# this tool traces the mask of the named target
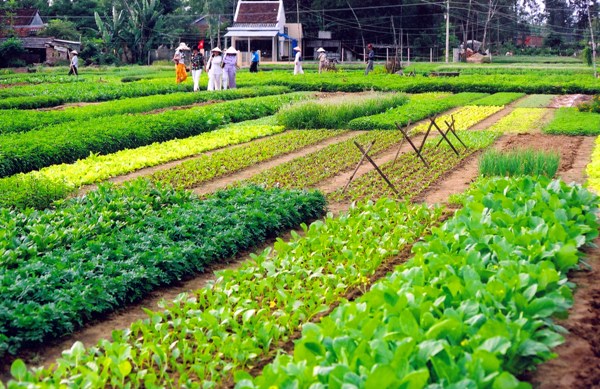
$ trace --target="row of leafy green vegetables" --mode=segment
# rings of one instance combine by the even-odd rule
[[[355,387],[405,387],[524,388],[529,386],[516,378],[526,370],[555,356],[551,349],[562,342],[564,329],[554,322],[552,318],[565,316],[572,303],[572,284],[567,281],[567,271],[577,269],[582,253],[577,250],[590,243],[598,234],[597,210],[598,198],[585,189],[544,178],[485,179],[471,190],[456,215],[413,248],[414,256],[409,262],[372,287],[370,291],[356,301],[344,303],[319,323],[304,325],[302,337],[295,343],[293,355],[281,354],[255,379],[246,373],[237,374],[237,388],[296,387],[340,387],[346,384]]]
[[[52,107],[68,103],[89,102],[99,102],[134,97],[165,94],[186,91],[191,92],[193,85],[189,84],[176,84],[174,80],[158,79],[143,80],[136,82],[125,83],[109,82],[103,79],[93,81],[62,83],[45,83],[34,85],[14,86],[0,90],[0,109],[31,109]]]
[[[377,203],[360,205],[340,217],[329,216],[324,220],[303,226],[303,236],[293,233],[289,243],[278,239],[272,250],[267,250],[244,263],[237,269],[218,272],[215,281],[203,289],[182,296],[161,310],[148,313],[148,320],[135,322],[128,330],[114,332],[112,342],[100,341],[96,346],[86,350],[78,343],[60,359],[56,367],[24,374],[21,362],[15,362],[12,370],[17,379],[51,385],[61,383],[70,386],[112,387],[137,386],[196,386],[198,381],[218,385],[233,378],[233,370],[247,369],[276,350],[280,342],[288,341],[298,330],[300,326],[338,303],[348,290],[363,290],[381,263],[394,257],[406,246],[428,231],[440,216],[442,209],[383,200]],[[187,228],[193,233],[196,227],[191,223]],[[104,267],[114,262],[105,261]]]
[[[23,172],[28,172],[59,163],[70,163],[82,158],[88,157],[90,153],[105,154],[178,138],[184,138],[215,129],[224,124],[263,117],[274,113],[283,105],[291,101],[308,97],[311,93],[294,93],[245,99],[191,108],[186,110],[171,110],[151,115],[121,115],[114,117],[104,117],[87,121],[65,123],[25,133],[0,135],[0,178]]]
[[[507,92],[518,92],[530,94],[571,94],[575,93],[596,94],[600,92],[600,81],[591,74],[569,74],[534,72],[522,75],[514,74],[467,74],[456,77],[428,77],[420,75],[413,77],[403,77],[393,74],[374,74],[366,77],[358,72],[350,72],[339,74],[306,75],[305,77],[290,77],[286,73],[275,72],[267,74],[259,74],[256,79],[271,85],[284,85],[296,90],[311,90],[356,92],[371,89],[381,91],[400,91],[408,93],[420,93],[438,91],[443,91],[456,93],[465,92],[484,92],[488,93]]]
[[[205,133],[192,138],[188,141],[176,140],[102,156],[94,155],[70,165],[52,166],[37,172],[0,179],[0,203],[5,206],[25,206],[46,207],[54,199],[64,197],[78,186],[92,183],[141,168],[188,156],[215,148],[250,140],[260,134],[264,136],[279,130],[274,127],[257,131],[253,126],[240,128],[235,126],[225,128],[219,133]],[[103,154],[107,153],[98,136],[93,138],[89,136],[98,125],[113,126],[114,130],[105,135],[105,142],[116,142],[126,129],[129,133],[133,143],[149,143],[141,136],[156,127],[155,135],[161,139],[176,136],[180,131],[180,123],[195,124],[194,130],[198,131],[199,124],[205,124],[210,130],[220,123],[216,120],[209,121],[214,115],[212,107],[201,107],[189,111],[170,113],[165,121],[165,114],[141,116],[126,116],[115,118],[101,118],[82,128],[88,131],[80,133],[81,150],[75,150],[74,146],[77,136],[73,133],[56,138],[52,129],[35,131],[13,138],[12,148],[13,159],[20,159],[23,165],[28,158],[38,159],[35,168],[45,165],[45,161],[52,158],[58,161],[71,161],[90,152],[91,147]],[[387,112],[405,125],[408,121],[406,114],[415,121],[442,110],[469,102],[477,103],[478,98],[483,97],[482,103],[489,103],[490,98],[496,96],[490,103],[504,102],[508,98],[514,99],[521,95],[501,94],[489,96],[482,94],[460,94],[456,95],[429,94],[412,96],[407,102],[403,95],[381,98],[388,103],[375,108],[382,109],[404,102],[405,109],[391,109]],[[231,110],[235,115],[235,120],[247,119],[255,116],[256,112],[251,112],[245,115],[236,108],[254,104],[263,109],[258,114],[269,113],[264,107],[269,100],[274,110],[287,101],[304,97],[300,96],[289,97],[284,95],[281,99],[274,97],[217,104],[214,108]],[[354,108],[370,96],[354,101],[354,106],[343,105],[336,109],[330,109],[323,113],[323,122],[332,122],[339,116],[357,115],[365,112]],[[205,174],[190,171],[198,164],[191,163],[180,168],[189,172],[172,172],[179,177],[192,177],[192,182],[184,178],[181,183],[173,182],[176,186],[190,187],[199,180],[206,179]],[[298,110],[307,115],[314,110],[314,104],[298,104]],[[240,132],[251,132],[256,134],[250,137],[241,136]],[[399,140],[398,134],[386,134],[385,137]],[[281,120],[287,116],[281,113],[275,120]],[[57,129],[67,128],[67,124],[59,125]],[[239,150],[231,152],[238,155],[244,151]],[[176,135],[169,134],[171,126]],[[291,112],[293,105],[284,112]],[[413,111],[417,111],[420,116],[416,116]],[[218,143],[214,140],[222,136]],[[120,143],[113,146],[119,149]],[[24,144],[17,146],[19,140]],[[249,145],[250,150],[256,146]]]
[[[16,132],[24,132],[71,121],[89,121],[102,117],[149,112],[153,110],[194,104],[206,102],[280,94],[290,92],[289,88],[278,86],[259,86],[251,88],[230,89],[223,91],[203,91],[195,93],[183,92],[176,92],[163,95],[156,95],[126,98],[88,105],[67,107],[63,109],[47,110],[16,110],[18,109],[0,111],[0,133],[4,134]]]
[[[202,201],[187,192],[177,191],[165,186],[152,186],[146,181],[139,180],[119,188],[103,187],[83,197],[66,201],[53,210],[20,212],[3,209],[0,214],[4,228],[1,232],[0,295],[0,354],[15,353],[24,345],[33,345],[68,333],[100,314],[108,312],[139,299],[157,287],[170,284],[185,277],[204,270],[207,265],[233,256],[301,223],[322,216],[325,210],[325,198],[318,192],[279,190],[265,190],[253,186],[218,192]]]
[[[132,67],[128,68],[114,68],[110,69],[106,68],[102,69],[98,68],[86,68],[80,78],[67,75],[68,68],[47,69],[36,69],[37,71],[30,73],[12,73],[0,75],[0,84],[15,87],[31,84],[32,85],[40,84],[63,83],[84,83],[88,85],[99,82],[104,83],[112,83],[117,84],[131,80],[145,80],[169,77],[172,81],[172,69],[161,69],[157,67],[150,70],[145,68],[142,73],[139,67]],[[18,95],[22,94],[22,91],[15,93]]]
[[[213,385],[235,377],[238,387],[305,387],[340,386],[344,383],[364,388],[371,385],[421,387],[433,384],[443,387],[519,387],[515,375],[552,356],[550,348],[561,342],[560,327],[551,321],[551,316],[564,314],[573,300],[565,272],[578,266],[579,248],[592,241],[597,234],[597,197],[583,188],[552,180],[527,178],[486,180],[470,192],[461,211],[414,248],[415,258],[378,283],[357,302],[344,302],[317,324],[303,324],[303,335],[296,343],[292,357],[281,353],[256,379],[246,373],[291,339],[298,326],[327,311],[348,289],[366,290],[372,270],[385,258],[396,256],[403,246],[430,229],[441,209],[384,200],[359,205],[337,219],[330,216],[305,228],[305,237],[294,235],[289,244],[279,240],[272,252],[265,252],[237,270],[222,271],[213,285],[189,295],[183,295],[160,312],[148,312],[149,320],[136,322],[127,331],[115,331],[112,342],[102,341],[87,350],[79,342],[63,354],[55,368],[27,371],[21,360],[13,363],[14,388],[33,383],[124,387],[128,385],[162,386]]]
[[[373,77],[364,77],[360,71],[350,71],[339,74],[307,74],[301,78],[289,77],[288,71],[273,71],[256,74],[240,73],[238,77],[240,86],[251,87],[259,85],[285,85],[295,90],[313,90],[355,92],[369,90],[392,91],[401,91],[409,93],[419,93],[436,91],[461,92],[516,92],[549,94],[582,93],[592,94],[600,92],[600,82],[590,74],[569,74],[548,71],[538,72],[532,71],[522,75],[516,74],[468,74],[450,78],[435,78],[418,75],[414,77],[402,77],[386,74],[373,74]],[[191,91],[191,83],[177,84],[167,79],[152,79],[120,84],[98,82],[59,84],[47,84],[7,88],[0,92],[0,109],[21,108],[36,108],[53,106],[70,102],[93,101],[104,101],[128,97],[170,93],[183,90]]]

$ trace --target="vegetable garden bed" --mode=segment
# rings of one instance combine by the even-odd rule
[[[571,302],[564,273],[576,265],[578,247],[598,233],[594,216],[597,200],[582,189],[531,179],[523,184],[505,180],[479,185],[457,217],[418,246],[414,262],[375,286],[358,304],[343,301],[367,291],[373,273],[398,256],[399,251],[428,231],[440,215],[440,210],[383,200],[375,204],[362,204],[338,218],[331,216],[306,228],[304,238],[294,234],[291,243],[277,242],[274,247],[237,269],[221,272],[209,288],[184,295],[156,312],[148,310],[148,322],[139,322],[90,348],[76,342],[55,365],[28,372],[20,360],[12,364],[13,387],[61,385],[102,387],[215,385],[246,387],[317,383],[334,386],[342,382],[359,386],[442,385],[497,387],[520,385],[522,369],[547,358],[560,339],[549,315],[562,314]],[[287,228],[291,219],[276,194],[265,200],[268,190],[237,187],[228,192],[239,201],[230,207],[219,201],[217,209],[206,211],[213,217],[234,222],[221,228],[231,239],[201,236],[199,201],[188,194],[158,188],[127,198],[117,195],[140,183],[116,190],[103,188],[82,198],[54,204],[55,209],[42,212],[0,209],[16,239],[6,236],[3,259],[23,254],[27,260],[4,264],[3,272],[17,271],[21,266],[47,287],[34,296],[37,289],[15,280],[4,283],[33,304],[37,297],[60,300],[71,293],[77,301],[94,292],[101,300],[75,314],[78,304],[68,305],[63,316],[52,316],[50,309],[9,323],[32,327],[32,332],[3,343],[14,351],[22,345],[53,337],[52,330],[71,331],[106,307],[139,296],[149,282],[142,276],[126,291],[120,282],[138,276],[137,265],[119,271],[120,279],[99,292],[114,292],[121,298],[97,293],[89,275],[114,272],[112,260],[141,248],[136,258],[170,257],[174,262],[159,267],[153,280],[178,279],[182,267],[196,266],[188,259],[200,252],[199,244],[219,248],[245,241],[234,234],[247,230],[243,223],[258,222]],[[461,77],[443,80],[373,74],[365,78],[360,70],[295,78],[278,71],[248,75],[240,73],[240,85],[282,84],[284,89],[469,91],[455,95],[409,96],[409,103],[377,115],[353,119],[352,129],[388,129],[456,107],[455,113],[474,120],[522,96],[522,92],[561,93],[569,89],[592,90],[600,86],[583,71],[471,69],[459,66]],[[86,159],[71,166],[50,166],[45,172],[58,175],[57,198],[65,183],[90,182],[125,172],[128,158],[134,169],[264,135],[280,133],[282,128],[269,121],[242,134],[243,124],[188,139],[105,155],[80,154]],[[372,155],[388,154],[400,139],[397,131],[371,131],[268,170],[249,180],[270,187],[314,187],[354,166],[360,155],[351,140],[365,144],[377,138]],[[180,166],[156,181],[188,187],[341,133],[324,130],[289,132],[219,151]],[[394,172],[382,166],[397,183],[419,182],[413,186],[401,185],[408,198],[459,162],[452,152],[440,150],[426,154],[434,166],[429,177],[402,154]],[[48,247],[53,259],[81,249],[81,265],[76,270],[57,268],[58,283],[51,285],[51,277],[40,277],[44,264],[37,254]],[[177,113],[144,115],[117,115],[112,120],[98,118],[97,124],[116,126],[143,121],[164,130],[178,120]],[[387,190],[373,171],[355,179],[343,200],[383,195]],[[249,104],[240,117],[223,119],[223,110],[188,110],[208,117],[208,126],[266,114]],[[474,145],[469,152],[485,146],[507,129],[494,132],[475,132],[463,136]],[[48,181],[36,172],[21,182],[34,198]],[[265,377],[253,379],[263,365],[290,348],[302,325],[305,331],[292,357],[281,356],[263,370]],[[298,195],[295,205],[306,208],[323,203],[323,197],[313,192],[311,201]],[[281,220],[261,213],[269,208],[263,204],[282,205]],[[90,289],[79,293],[68,291],[69,276]],[[381,319],[390,314],[402,315],[404,328],[393,327],[394,321]],[[60,213],[67,204],[79,204],[66,216],[39,216]],[[241,220],[223,212],[242,212],[240,202],[249,206]],[[165,248],[174,250],[173,257],[147,254]],[[508,126],[512,130],[534,112],[528,111]],[[104,210],[88,211],[86,203],[105,203]],[[90,106],[71,109],[83,116],[95,110]],[[62,228],[71,219],[80,221],[76,229]],[[128,84],[161,84],[153,73],[153,79]],[[20,85],[8,94],[37,89]],[[43,157],[51,144],[36,144]],[[78,120],[89,135],[94,133],[84,120]],[[64,242],[79,237],[90,245]],[[58,138],[54,132],[39,132],[48,139]],[[73,84],[86,91],[92,82]],[[2,179],[0,185],[9,185],[16,176]],[[522,226],[516,236],[508,226]],[[528,229],[532,222],[545,232]],[[57,154],[68,155],[72,151],[65,148]],[[119,132],[109,134],[120,142]],[[206,225],[219,226],[212,218]],[[543,105],[541,99],[527,103]]]

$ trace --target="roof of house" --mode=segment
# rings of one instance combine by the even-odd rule
[[[278,18],[280,2],[278,1],[240,1],[239,9],[235,23],[252,23],[273,24],[278,22]]]
[[[7,10],[0,10],[0,24],[10,25],[17,26],[26,26],[31,25],[35,18],[38,13],[38,9],[34,8],[27,9],[16,9],[11,11]]]
[[[18,39],[22,42],[23,47],[26,49],[43,49],[51,42],[53,38],[49,37],[22,37]],[[0,43],[5,41],[8,38],[0,38]]]
[[[19,37],[25,49],[44,49],[47,47],[57,47],[61,46],[68,47],[76,49],[80,49],[81,45],[80,42],[64,40],[56,39],[52,37]],[[0,44],[8,39],[7,38],[0,38]]]

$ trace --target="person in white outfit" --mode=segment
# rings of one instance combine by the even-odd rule
[[[211,91],[214,90],[221,90],[222,81],[222,77],[223,71],[221,66],[222,62],[221,49],[217,47],[211,50],[211,57],[207,63],[208,85],[207,90]]]
[[[299,47],[294,47],[293,51],[296,51],[294,63],[294,75],[300,74],[304,74],[302,67],[302,63],[301,50]]]

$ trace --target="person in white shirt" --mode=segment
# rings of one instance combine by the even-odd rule
[[[294,63],[294,75],[300,74],[304,74],[302,67],[302,63],[301,50],[299,47],[294,47],[293,51],[296,51]]]
[[[211,50],[211,57],[207,63],[207,73],[209,78],[207,90],[211,91],[214,90],[221,90],[222,86],[222,74],[223,76],[222,62],[221,49],[217,47]]]
[[[78,76],[78,52],[75,50],[74,50],[70,52],[72,55],[70,65],[70,69],[68,74],[69,76],[73,74],[77,76]]]

